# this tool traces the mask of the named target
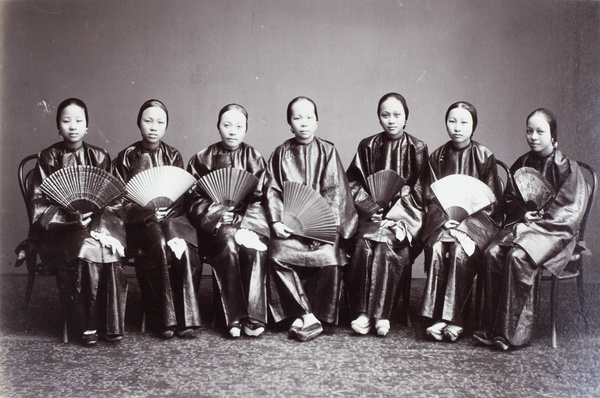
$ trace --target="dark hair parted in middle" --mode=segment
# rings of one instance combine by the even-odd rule
[[[300,101],[303,100],[309,101],[313,106],[316,119],[318,122],[318,114],[317,107],[315,103],[312,99],[302,96],[300,96],[295,98],[288,104],[287,111],[287,120],[288,124],[292,124],[291,123],[292,108],[295,103]]]
[[[461,108],[466,110],[471,114],[473,123],[473,131],[471,132],[474,132],[477,126],[478,122],[477,111],[475,107],[470,103],[466,101],[458,101],[451,105],[450,106],[446,112],[444,121],[446,122],[448,118],[450,111],[457,108]]]
[[[60,130],[60,120],[63,110],[67,107],[71,105],[77,105],[83,109],[86,120],[86,128],[89,122],[87,106],[83,101],[77,98],[68,98],[60,103],[57,109],[56,116],[56,124],[58,129]]]
[[[526,120],[529,121],[530,118],[535,115],[538,114],[542,115],[549,125],[550,129],[550,133],[554,144],[558,141],[557,138],[557,121],[555,115],[549,110],[545,108],[538,108],[528,115]]]
[[[168,111],[164,103],[159,100],[155,99],[150,99],[142,104],[137,117],[137,123],[138,127],[140,127],[141,119],[143,112],[147,109],[151,107],[157,107],[163,110],[167,116],[166,127],[168,127],[168,123],[169,117]]]
[[[386,94],[379,100],[377,111],[378,117],[381,107],[381,105],[386,101],[391,98],[398,100],[402,105],[405,113],[405,120],[407,120],[408,119],[409,111],[405,98],[400,94],[395,92],[391,92]]]
[[[219,112],[217,124],[218,128],[221,121],[221,118],[224,113],[231,110],[235,110],[238,111],[244,115],[246,119],[246,133],[248,129],[248,114],[246,109],[242,106],[238,104],[232,103],[231,104],[225,105]]]

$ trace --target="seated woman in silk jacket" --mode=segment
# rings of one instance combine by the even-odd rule
[[[575,247],[581,221],[585,210],[588,197],[587,183],[577,163],[564,155],[557,147],[557,125],[555,116],[547,109],[541,108],[534,111],[527,117],[526,138],[531,150],[517,159],[511,167],[512,176],[522,167],[530,167],[540,172],[553,188],[554,194],[541,209],[531,210],[513,180],[508,184],[505,194],[505,225],[485,251],[485,308],[483,328],[473,334],[478,342],[487,345],[495,345],[498,349],[507,350],[512,346],[523,346],[531,341],[535,321],[535,294],[537,287],[537,275],[544,267],[556,276],[563,271]]]
[[[494,194],[498,202],[501,198],[501,186],[498,177],[496,160],[490,149],[471,139],[478,121],[476,108],[468,102],[462,101],[452,104],[448,109],[445,116],[446,129],[451,140],[433,152],[429,158],[429,181],[426,193],[426,203],[427,211],[422,237],[425,243],[425,267],[427,278],[422,302],[421,315],[434,321],[433,325],[427,328],[426,332],[430,338],[440,341],[445,338],[450,341],[455,341],[463,331],[467,319],[463,319],[463,309],[470,304],[466,301],[471,297],[473,281],[482,261],[482,252],[487,246],[497,231],[501,221],[497,202],[470,215],[460,222],[450,219],[435,197],[430,187],[432,182],[450,175],[459,174],[474,177],[486,184]]]
[[[350,308],[355,318],[351,323],[351,328],[358,334],[367,334],[374,327],[378,336],[386,336],[390,329],[390,317],[397,300],[400,281],[406,267],[410,266],[421,251],[420,237],[423,215],[423,189],[427,168],[428,147],[425,143],[404,131],[409,111],[405,98],[397,93],[388,93],[379,100],[377,112],[378,119],[384,131],[362,140],[346,173],[360,221],[357,233],[354,237],[350,263],[344,270]],[[405,184],[394,196],[389,204],[378,204],[369,193],[367,181],[370,176],[382,170],[391,170],[404,180]]]
[[[40,252],[55,265],[57,282],[63,306],[71,332],[76,333],[82,343],[90,345],[97,343],[98,335],[106,341],[120,341],[124,333],[124,321],[127,290],[127,281],[123,268],[122,259],[124,255],[125,231],[121,215],[122,208],[119,199],[97,213],[73,213],[51,201],[39,188],[43,180],[58,170],[71,166],[89,165],[111,172],[110,157],[104,149],[86,143],[82,140],[88,132],[88,111],[84,102],[73,97],[62,102],[57,109],[56,124],[63,141],[46,148],[38,154],[31,199],[32,231],[40,236],[41,245]]]
[[[266,166],[265,160],[255,149],[243,142],[248,126],[248,115],[246,109],[236,104],[229,104],[222,108],[219,114],[217,125],[221,141],[202,150],[189,161],[187,170],[198,179],[216,170],[224,168],[232,168],[244,170],[257,177],[258,185],[233,210],[224,204],[214,203],[210,196],[197,185],[190,195],[189,217],[198,230],[204,242],[202,252],[213,269],[213,273],[220,295],[227,328],[233,338],[239,337],[243,326],[244,334],[258,338],[264,331],[267,323],[266,266],[266,244],[271,233],[262,204],[262,188]]]
[[[347,261],[345,250],[341,244],[344,239],[349,239],[355,231],[358,220],[343,167],[334,145],[315,136],[318,119],[317,107],[313,101],[306,97],[297,97],[288,104],[287,119],[294,136],[276,148],[269,160],[264,192],[268,218],[272,231],[268,255],[269,305],[276,323],[288,318],[293,320],[288,332],[290,337],[305,341],[315,338],[323,331],[321,321],[337,324],[342,280],[341,268]],[[303,184],[318,192],[328,202],[337,226],[335,244],[319,242],[315,240],[294,235],[294,230],[284,224],[283,185],[288,181]]]
[[[200,315],[196,292],[202,264],[199,260],[197,248],[198,243],[196,230],[189,221],[182,197],[167,208],[150,209],[131,202],[125,206],[128,253],[134,257],[136,274],[141,289],[144,306],[149,322],[166,340],[176,334],[181,337],[194,337],[194,330],[200,326]],[[140,109],[136,120],[143,139],[131,145],[119,153],[113,164],[114,172],[126,183],[141,171],[160,166],[168,166],[185,167],[180,152],[162,141],[168,125],[168,112],[166,106],[160,101],[154,99],[145,102]]]

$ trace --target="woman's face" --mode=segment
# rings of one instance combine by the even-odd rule
[[[549,123],[546,120],[541,114],[535,114],[529,118],[527,124],[527,130],[526,135],[527,141],[532,151],[537,153],[542,156],[546,156],[551,154],[554,148],[551,135]]]
[[[59,133],[62,137],[65,143],[71,148],[77,148],[81,146],[84,137],[87,132],[87,124],[84,109],[77,105],[71,104],[62,110],[59,122]]]
[[[167,125],[167,115],[163,109],[156,107],[149,107],[143,111],[139,126],[143,141],[146,144],[150,147],[157,147],[165,133]]]
[[[455,147],[461,149],[469,145],[473,131],[473,119],[471,113],[465,109],[461,108],[453,108],[448,114],[446,125],[447,132]]]
[[[299,100],[292,105],[291,110],[291,121],[290,125],[293,133],[295,136],[297,141],[304,144],[309,143],[313,140],[315,131],[317,130],[317,120],[314,107],[310,101],[304,100]]]
[[[394,98],[389,98],[382,103],[379,110],[379,121],[385,132],[388,137],[393,139],[398,138],[403,134],[403,131],[406,120],[406,116],[401,102]]]
[[[233,150],[237,149],[244,139],[247,127],[247,121],[244,114],[234,109],[222,113],[218,127],[218,130],[223,144],[228,150]]]

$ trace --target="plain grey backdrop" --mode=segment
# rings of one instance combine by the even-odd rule
[[[361,138],[380,132],[376,111],[378,98],[392,90],[405,95],[410,111],[406,131],[424,140],[432,151],[448,140],[443,117],[450,103],[466,99],[478,108],[479,124],[473,136],[509,165],[528,149],[525,138],[525,116],[540,106],[551,109],[558,118],[559,148],[572,158],[586,161],[600,171],[600,3],[596,1],[510,0],[308,0],[304,1],[260,0],[215,0],[5,1],[0,1],[1,38],[1,124],[0,273],[15,272],[13,248],[27,235],[27,219],[16,179],[17,164],[25,156],[37,152],[59,140],[55,123],[55,108],[65,97],[80,97],[89,107],[89,132],[86,142],[106,148],[113,157],[124,147],[141,138],[135,122],[140,104],[153,97],[165,101],[171,115],[165,141],[179,149],[186,160],[199,150],[218,140],[216,125],[218,110],[231,101],[246,106],[250,117],[246,141],[268,158],[276,145],[291,137],[285,114],[287,104],[294,96],[307,95],[317,102],[320,117],[317,135],[335,143],[345,165],[349,163]],[[600,227],[597,207],[589,223],[586,241],[594,253],[600,253]]]

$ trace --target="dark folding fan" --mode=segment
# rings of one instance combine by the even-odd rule
[[[216,203],[222,204],[229,207],[235,207],[250,193],[255,189],[259,182],[258,178],[251,173],[242,169],[232,168],[222,168],[211,172],[199,179],[199,185],[208,196]]]
[[[285,181],[283,186],[284,224],[293,230],[295,235],[309,238],[331,244],[334,244],[337,236],[337,224],[332,211],[327,201],[317,192],[311,188],[303,184]]]
[[[64,168],[56,171],[46,178],[41,184],[40,189],[51,199],[66,209],[72,212],[86,213],[96,211],[104,207],[125,194],[125,185],[116,177],[104,170],[97,167],[86,165],[79,165]]]
[[[454,174],[442,178],[432,183],[431,188],[442,207],[451,220],[461,221],[470,215],[498,201],[493,192],[485,183],[474,177],[461,174]]]
[[[530,167],[522,167],[514,172],[513,179],[529,211],[541,210],[555,195],[554,189],[540,171]]]
[[[178,199],[196,183],[195,177],[183,169],[175,166],[160,166],[145,170],[134,176],[126,185],[127,192],[126,197],[130,200],[142,206],[152,208],[167,207],[171,205]]]
[[[370,175],[367,179],[367,183],[372,199],[382,208],[386,208],[405,184],[405,180],[397,173],[391,170],[381,170]]]

